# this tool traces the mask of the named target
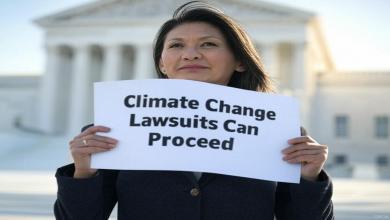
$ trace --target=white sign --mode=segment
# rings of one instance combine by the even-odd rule
[[[300,136],[300,129],[298,103],[294,98],[279,95],[262,93],[206,83],[187,80],[160,79],[134,80],[94,83],[94,99],[95,125],[103,125],[111,128],[111,132],[103,134],[119,141],[117,147],[109,152],[94,154],[92,158],[92,168],[127,170],[170,170],[204,172],[216,173],[267,180],[298,183],[300,178],[300,165],[292,165],[282,160],[281,150],[288,147],[287,140],[296,137]]]

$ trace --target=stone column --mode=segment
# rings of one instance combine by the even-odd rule
[[[307,74],[305,57],[306,53],[306,44],[303,42],[298,42],[293,44],[292,61],[291,65],[292,81],[291,86],[293,95],[298,98],[300,102],[301,111],[301,121],[303,126],[310,130],[309,117],[310,119],[310,106],[311,102],[310,98],[310,94],[307,87],[308,74]]]
[[[69,131],[71,134],[75,134],[79,133],[81,128],[88,123],[92,123],[86,121],[87,117],[87,108],[91,97],[88,97],[90,93],[88,90],[91,89],[90,74],[90,55],[88,46],[83,45],[75,48],[75,55],[72,82],[71,88],[72,88],[70,108],[70,122]]]
[[[46,48],[46,71],[41,79],[39,107],[39,114],[38,116],[39,120],[38,129],[45,133],[56,133],[55,124],[56,113],[56,109],[55,105],[58,94],[58,79],[60,60],[60,50],[59,46],[48,45]]]
[[[148,44],[143,44],[145,45],[136,45],[135,48],[135,58],[134,79],[143,79],[156,78],[155,72],[153,68],[154,65],[153,62],[152,46]]]
[[[260,54],[263,59],[264,67],[265,65],[265,70],[273,80],[278,81],[280,77],[279,68],[279,63],[280,61],[279,56],[278,43],[268,43],[260,46],[261,49]]]
[[[293,90],[300,91],[306,89],[305,87],[306,83],[306,71],[305,64],[306,66],[305,57],[305,51],[306,45],[304,42],[301,42],[293,44],[292,66],[291,69],[292,77],[292,81],[293,81],[291,85]]]
[[[122,59],[121,52],[121,46],[119,45],[106,45],[104,49],[104,57],[103,72],[102,81],[110,81],[121,80],[121,63]]]

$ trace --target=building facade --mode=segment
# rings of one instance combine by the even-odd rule
[[[8,87],[0,87],[0,109],[3,113],[1,129],[17,127],[49,134],[77,133],[83,125],[93,122],[93,82],[101,81],[154,78],[156,76],[152,56],[152,48],[154,37],[160,25],[172,16],[173,10],[186,1],[180,0],[106,0],[94,2],[41,18],[34,21],[45,31],[46,71],[39,79],[13,78],[2,79],[2,84]],[[237,20],[248,32],[259,51],[266,70],[275,83],[277,93],[296,96],[301,104],[302,125],[318,140],[330,146],[330,164],[345,166],[349,171],[354,163],[378,164],[385,167],[389,164],[390,152],[389,129],[390,103],[386,97],[390,90],[390,73],[346,73],[336,72],[321,33],[321,27],[313,13],[260,1],[240,0],[217,0],[212,3]],[[11,101],[9,97],[20,92],[17,100]],[[31,80],[30,84],[22,83]],[[22,93],[21,86],[26,96]]]

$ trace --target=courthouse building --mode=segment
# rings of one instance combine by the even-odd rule
[[[21,129],[53,135],[75,133],[85,124],[93,122],[92,105],[93,99],[92,82],[101,81],[155,78],[155,74],[152,56],[152,45],[157,30],[164,21],[170,18],[175,8],[185,2],[181,0],[100,0],[37,19],[35,23],[45,32],[46,72],[40,77],[2,77],[0,83],[0,130]],[[356,164],[368,164],[381,169],[389,167],[390,153],[389,125],[390,109],[390,100],[387,96],[390,92],[390,72],[339,72],[335,69],[322,34],[320,24],[313,13],[266,2],[247,0],[214,0],[213,4],[223,9],[225,13],[236,19],[248,32],[256,45],[266,69],[274,81],[278,93],[297,97],[301,105],[301,123],[319,142],[328,144],[330,149],[329,168],[344,167],[342,171],[333,171],[343,175],[349,175],[353,173]]]

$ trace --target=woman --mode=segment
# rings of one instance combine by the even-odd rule
[[[279,183],[218,174],[171,171],[134,171],[96,170],[90,168],[91,154],[107,151],[115,147],[117,140],[97,135],[96,132],[108,132],[109,128],[102,126],[88,126],[70,142],[70,149],[74,160],[74,164],[59,168],[56,175],[58,183],[58,198],[55,204],[55,214],[58,219],[107,219],[116,203],[118,203],[118,219],[216,219],[242,219],[246,220],[257,219],[289,219],[298,220],[333,219],[332,186],[330,179],[322,169],[327,157],[327,146],[319,144],[309,136],[298,137],[288,141],[289,146],[283,151],[286,163],[302,163],[302,176],[300,184]],[[186,4],[177,9],[172,19],[164,23],[157,36],[154,51],[155,66],[160,78],[179,79],[189,79],[256,91],[271,92],[269,78],[264,74],[259,57],[247,35],[235,22],[220,11],[204,3],[194,1]]]

